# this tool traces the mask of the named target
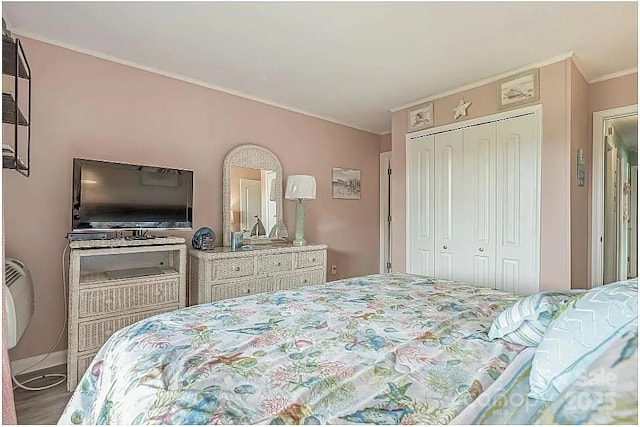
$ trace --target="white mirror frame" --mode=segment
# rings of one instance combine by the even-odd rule
[[[275,154],[266,148],[257,145],[249,144],[245,144],[236,147],[229,152],[224,159],[223,168],[223,242],[224,246],[230,246],[230,233],[231,229],[230,218],[230,175],[231,167],[237,167],[266,170],[274,171],[276,174],[276,223],[282,221],[283,186],[282,173],[282,168],[279,160]],[[265,231],[269,233],[270,229]]]

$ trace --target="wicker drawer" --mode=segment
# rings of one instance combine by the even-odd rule
[[[78,314],[80,318],[84,318],[127,311],[144,307],[150,307],[160,305],[179,304],[179,277],[171,279],[161,279],[128,285],[122,285],[89,289],[80,289],[79,294]]]
[[[276,272],[287,271],[292,269],[292,253],[284,254],[267,255],[259,256],[257,262],[257,274],[266,274]]]
[[[212,280],[235,278],[250,276],[254,275],[254,257],[238,257],[240,258],[211,261],[211,268]]]
[[[297,253],[295,255],[296,259],[295,266],[296,269],[324,266],[325,251],[321,250],[316,251],[312,251]]]
[[[273,278],[263,278],[257,279],[239,281],[226,284],[212,285],[211,288],[211,302],[215,301],[240,297],[246,295],[266,292],[270,292],[275,290]]]
[[[97,353],[98,352],[94,352],[87,355],[77,357],[77,381],[79,382],[81,379]]]
[[[109,318],[100,320],[84,322],[79,323],[78,328],[78,351],[81,352],[100,348],[113,333],[125,327],[148,317],[158,314],[178,309],[179,305],[174,305],[151,311],[123,316],[115,318]]]
[[[293,289],[304,286],[320,284],[325,282],[325,271],[324,268],[311,271],[278,277],[276,280],[276,290],[280,290]]]

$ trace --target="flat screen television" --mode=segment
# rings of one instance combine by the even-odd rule
[[[188,170],[83,159],[73,159],[73,189],[72,228],[74,232],[83,231],[141,230],[154,229],[192,229],[193,171]]]

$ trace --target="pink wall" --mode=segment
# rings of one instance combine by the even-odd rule
[[[570,98],[571,106],[570,122],[571,126],[571,154],[570,158],[571,170],[571,287],[585,289],[589,287],[589,226],[589,186],[586,178],[584,187],[578,187],[577,176],[577,151],[581,148],[584,152],[586,177],[590,176],[591,145],[588,138],[587,90],[588,86],[586,81],[575,65],[571,62]]]
[[[637,72],[620,77],[590,84],[588,88],[588,110],[590,115],[594,112],[599,111],[637,104],[638,100],[638,75]]]
[[[392,135],[393,134],[389,133],[387,134],[381,135],[380,139],[381,147],[381,152],[387,152],[392,151]]]
[[[569,179],[570,169],[568,165],[570,155],[569,102],[568,96],[571,60],[567,59],[544,67],[540,69],[540,100],[543,110],[542,158],[541,243],[541,270],[540,277],[541,289],[567,289],[571,286],[570,184]],[[405,201],[405,184],[406,162],[405,137],[407,130],[407,109],[392,114],[392,165],[394,172],[392,176],[392,214],[394,219],[392,227],[392,258],[395,271],[404,271],[406,263],[405,252]],[[491,83],[459,93],[434,100],[434,126],[440,126],[453,122],[453,110],[463,95],[466,101],[472,101],[466,120],[498,113],[496,83]]]
[[[125,66],[29,39],[22,39],[33,73],[32,177],[26,179],[14,172],[4,171],[4,200],[7,256],[22,259],[30,269],[35,283],[36,308],[34,317],[21,342],[11,353],[14,360],[46,352],[57,336],[63,317],[61,256],[70,226],[72,157],[81,157],[191,169],[195,171],[194,227],[212,226],[221,242],[222,210],[222,164],[227,151],[240,144],[253,143],[267,147],[279,157],[285,174],[312,174],[317,179],[317,199],[308,203],[306,213],[306,234],[309,241],[329,244],[328,266],[337,265],[338,274],[331,279],[375,273],[378,268],[379,235],[378,231],[379,187],[378,173],[380,136]],[[331,199],[331,166],[361,169],[362,195],[359,201]],[[284,219],[292,235],[294,226],[295,203],[284,200]],[[186,232],[182,236],[190,238],[192,233]]]

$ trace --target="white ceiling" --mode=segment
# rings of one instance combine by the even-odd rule
[[[637,2],[456,3],[450,2],[266,3],[154,2],[2,2],[3,14],[15,32],[139,65],[243,94],[378,133],[390,130],[390,108],[573,51],[592,79],[638,66]]]
[[[634,114],[634,115],[624,117],[611,120],[611,124],[614,126],[616,132],[621,139],[626,149],[631,152],[638,151],[638,116]]]

